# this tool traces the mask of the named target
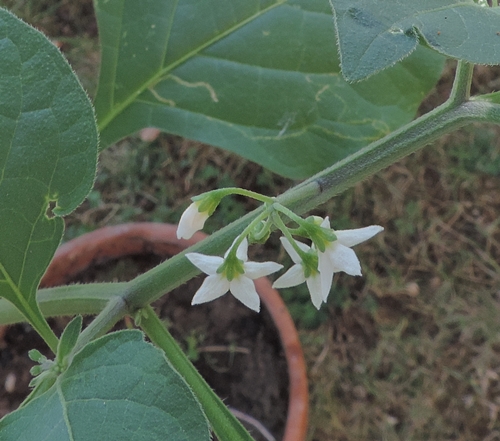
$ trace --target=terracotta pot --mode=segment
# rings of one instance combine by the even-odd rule
[[[133,255],[153,253],[164,257],[176,254],[207,237],[204,233],[198,232],[189,240],[180,240],[176,238],[176,225],[153,223],[133,223],[102,228],[65,243],[58,250],[41,283],[42,287],[61,285],[83,271],[93,263]],[[283,441],[302,441],[306,438],[308,418],[308,385],[304,358],[297,331],[285,305],[277,291],[273,289],[267,277],[255,281],[256,287],[263,303],[270,314],[279,332],[288,366],[289,382],[289,399],[288,412]]]

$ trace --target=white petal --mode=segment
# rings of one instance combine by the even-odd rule
[[[335,234],[339,243],[345,246],[350,247],[354,246],[369,239],[373,237],[380,232],[384,230],[382,226],[375,225],[370,226],[358,229],[344,230],[334,231]]]
[[[198,212],[198,203],[194,202],[182,213],[177,229],[177,239],[188,239],[192,237],[195,232],[202,229],[207,218],[209,217],[207,212]]]
[[[361,276],[361,268],[360,263],[354,251],[350,248],[341,244],[336,241],[331,245],[327,247],[325,253],[327,253],[332,266],[333,271],[337,272],[339,271],[343,271],[350,275],[357,276]]]
[[[329,222],[329,217],[327,216],[320,225],[321,227],[326,228],[331,228],[330,221]]]
[[[280,241],[281,241],[284,248],[291,258],[294,263],[296,264],[301,263],[302,260],[293,247],[289,240],[285,237],[280,237]],[[303,243],[302,242],[296,241],[297,244],[300,249],[306,252],[308,252],[310,248],[310,247]]]
[[[205,279],[201,286],[196,293],[192,300],[192,305],[197,304],[204,303],[215,299],[225,294],[229,290],[230,282],[222,276],[218,274],[217,275],[209,276]]]
[[[248,240],[245,238],[242,242],[238,247],[236,251],[236,257],[244,262],[248,260],[247,252],[248,254]],[[238,240],[239,236],[237,236],[233,242],[233,243],[224,256],[226,258],[235,242]]]
[[[324,253],[318,253],[318,267],[320,274],[321,288],[323,301],[327,302],[326,301],[331,289],[333,278],[334,272],[335,272],[331,261],[328,254]]]
[[[259,313],[260,307],[260,299],[256,291],[255,285],[252,280],[244,276],[239,277],[234,279],[230,282],[230,290],[233,295],[246,306],[255,311]]]
[[[304,273],[303,266],[299,263],[294,265],[284,274],[276,280],[273,284],[273,288],[286,288],[298,285],[306,281]]]
[[[323,301],[323,296],[321,284],[321,278],[320,274],[316,273],[316,274],[306,279],[307,286],[309,290],[312,302],[315,307],[319,310],[321,305]]]
[[[224,259],[218,256],[211,256],[205,255],[198,253],[187,253],[186,256],[191,262],[194,265],[199,269],[205,273],[209,275],[215,275],[217,270],[223,263]]]
[[[244,271],[244,275],[250,279],[254,279],[266,276],[278,271],[283,268],[283,265],[273,262],[247,262],[243,264]]]
[[[246,237],[238,247],[236,254],[237,258],[245,262],[248,260],[248,255],[247,257],[248,251],[248,241]]]

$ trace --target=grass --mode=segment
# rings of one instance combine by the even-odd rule
[[[498,319],[500,292],[500,233],[498,227],[500,207],[500,180],[495,175],[482,172],[483,155],[470,155],[470,168],[465,168],[458,159],[468,152],[476,152],[487,135],[492,141],[484,155],[496,156],[500,150],[496,140],[499,130],[483,127],[476,127],[458,133],[393,166],[352,190],[331,204],[337,206],[348,200],[352,220],[369,224],[377,221],[387,228],[376,244],[363,245],[358,253],[365,271],[365,281],[341,277],[350,294],[350,302],[342,307],[330,309],[330,320],[312,333],[304,334],[307,356],[312,364],[313,412],[311,440],[335,440],[467,440],[500,439],[499,401],[498,396],[500,364],[500,323]]]
[[[433,440],[500,440],[500,140],[500,129],[486,126],[472,126],[451,135],[396,164],[318,208],[314,214],[329,215],[336,229],[378,224],[385,226],[385,232],[355,249],[363,266],[363,279],[338,274],[327,306],[317,313],[310,303],[303,287],[282,292],[299,327],[307,358],[311,387],[310,441]],[[192,196],[213,188],[237,185],[274,196],[294,184],[230,153],[163,134],[150,144],[134,136],[102,152],[96,186],[85,203],[67,219],[66,240],[101,226],[132,221],[176,222]],[[3,1],[60,42],[91,95],[95,89],[97,50],[93,20],[87,8],[91,1]],[[253,203],[237,197],[225,200],[207,224],[207,231],[213,231],[253,208]],[[495,86],[498,69],[477,69],[474,89],[485,93]],[[286,259],[275,235],[267,244],[255,251],[258,258]],[[449,87],[449,74],[437,88],[437,95],[445,95]]]

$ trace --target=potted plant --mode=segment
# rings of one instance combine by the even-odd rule
[[[197,232],[190,240],[178,239],[176,233],[177,225],[143,222],[104,227],[67,242],[58,249],[53,260],[41,282],[41,287],[51,287],[66,284],[97,262],[101,263],[134,255],[145,255],[152,254],[163,257],[169,257],[177,254],[206,237],[205,233]],[[288,401],[288,412],[286,416],[286,424],[283,431],[283,441],[302,441],[306,438],[308,415],[308,392],[306,366],[298,334],[287,308],[277,291],[271,286],[271,282],[266,278],[259,278],[255,283],[259,294],[278,332],[286,360],[289,386]]]

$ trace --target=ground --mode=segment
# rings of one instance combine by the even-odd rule
[[[314,214],[329,215],[336,229],[378,224],[386,228],[383,234],[355,248],[363,267],[363,277],[337,276],[328,304],[318,312],[308,303],[307,292],[300,288],[283,292],[304,344],[310,380],[311,406],[310,441],[410,440],[500,441],[500,178],[500,129],[483,125],[472,125],[448,136],[397,163],[318,208]],[[104,225],[143,220],[176,222],[192,196],[212,188],[236,185],[274,196],[294,184],[226,152],[163,134],[152,142],[144,142],[136,135],[103,152],[96,186],[89,198],[73,215],[67,217],[67,239]],[[96,31],[91,16],[91,1],[27,2],[29,11],[17,9],[61,44],[91,94],[95,88],[94,75],[97,65]],[[245,213],[253,205],[240,198],[226,199],[206,227],[210,232]],[[484,92],[498,88],[498,70],[478,67],[474,79],[474,91]],[[423,113],[447,97],[454,64],[449,64],[437,88],[421,107]],[[274,236],[267,245],[254,251],[256,258],[285,259]],[[50,11],[39,6],[44,4],[52,4]],[[15,2],[3,2],[11,7]]]

